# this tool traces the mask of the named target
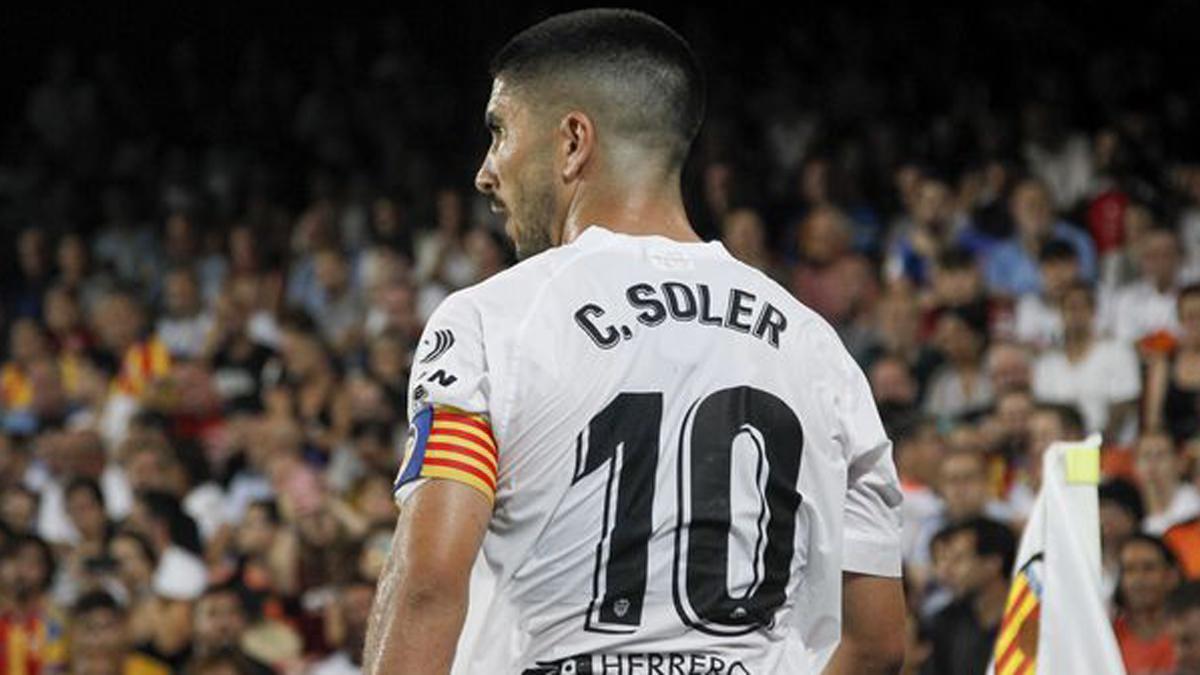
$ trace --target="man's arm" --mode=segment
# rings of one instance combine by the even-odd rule
[[[398,521],[391,552],[377,587],[367,634],[363,666],[365,674],[449,673],[454,661],[455,650],[466,614],[471,572],[491,516],[492,503],[475,488],[451,480],[429,480],[406,500]]]
[[[899,578],[880,577],[847,572],[843,574],[843,608],[841,641],[825,671],[826,675],[866,675],[899,673],[904,662],[906,613],[902,582]]]

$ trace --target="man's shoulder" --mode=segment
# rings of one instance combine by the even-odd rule
[[[456,309],[469,307],[479,311],[486,311],[490,313],[507,311],[518,312],[529,308],[536,295],[542,291],[557,275],[579,256],[579,252],[568,247],[557,247],[526,259],[480,282],[454,292],[445,298],[439,308]]]

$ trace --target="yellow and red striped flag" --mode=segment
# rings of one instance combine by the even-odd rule
[[[1040,621],[1042,587],[1040,577],[1042,556],[1036,556],[1015,574],[1006,605],[994,652],[995,674],[1000,675],[1028,675],[1037,672],[1038,632]]]

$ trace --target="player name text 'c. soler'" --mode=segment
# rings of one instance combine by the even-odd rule
[[[722,328],[746,334],[765,341],[775,348],[779,347],[780,336],[786,329],[788,322],[784,313],[768,302],[759,303],[756,294],[737,288],[731,288],[727,291],[715,291],[703,283],[687,284],[674,281],[667,281],[657,285],[643,282],[631,285],[626,289],[625,297],[630,306],[639,311],[635,318],[641,326],[656,327],[668,319],[678,322],[693,322],[702,325]],[[632,340],[635,326],[613,324],[605,320],[606,310],[598,304],[589,301],[574,312],[575,322],[600,349],[611,349],[624,340]]]

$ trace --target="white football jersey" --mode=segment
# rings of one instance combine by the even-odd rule
[[[890,449],[865,378],[828,324],[762,273],[734,259],[720,243],[682,243],[655,236],[632,237],[592,225],[571,244],[546,251],[445,300],[430,319],[414,360],[409,399],[414,420],[432,407],[489,421],[495,469],[471,484],[484,491],[494,484],[494,513],[482,550],[497,583],[474,650],[457,658],[479,673],[761,674],[806,672],[803,649],[823,649],[839,640],[842,570],[889,577],[900,576],[900,488]],[[396,497],[402,501],[432,473],[421,473],[411,442]]]

